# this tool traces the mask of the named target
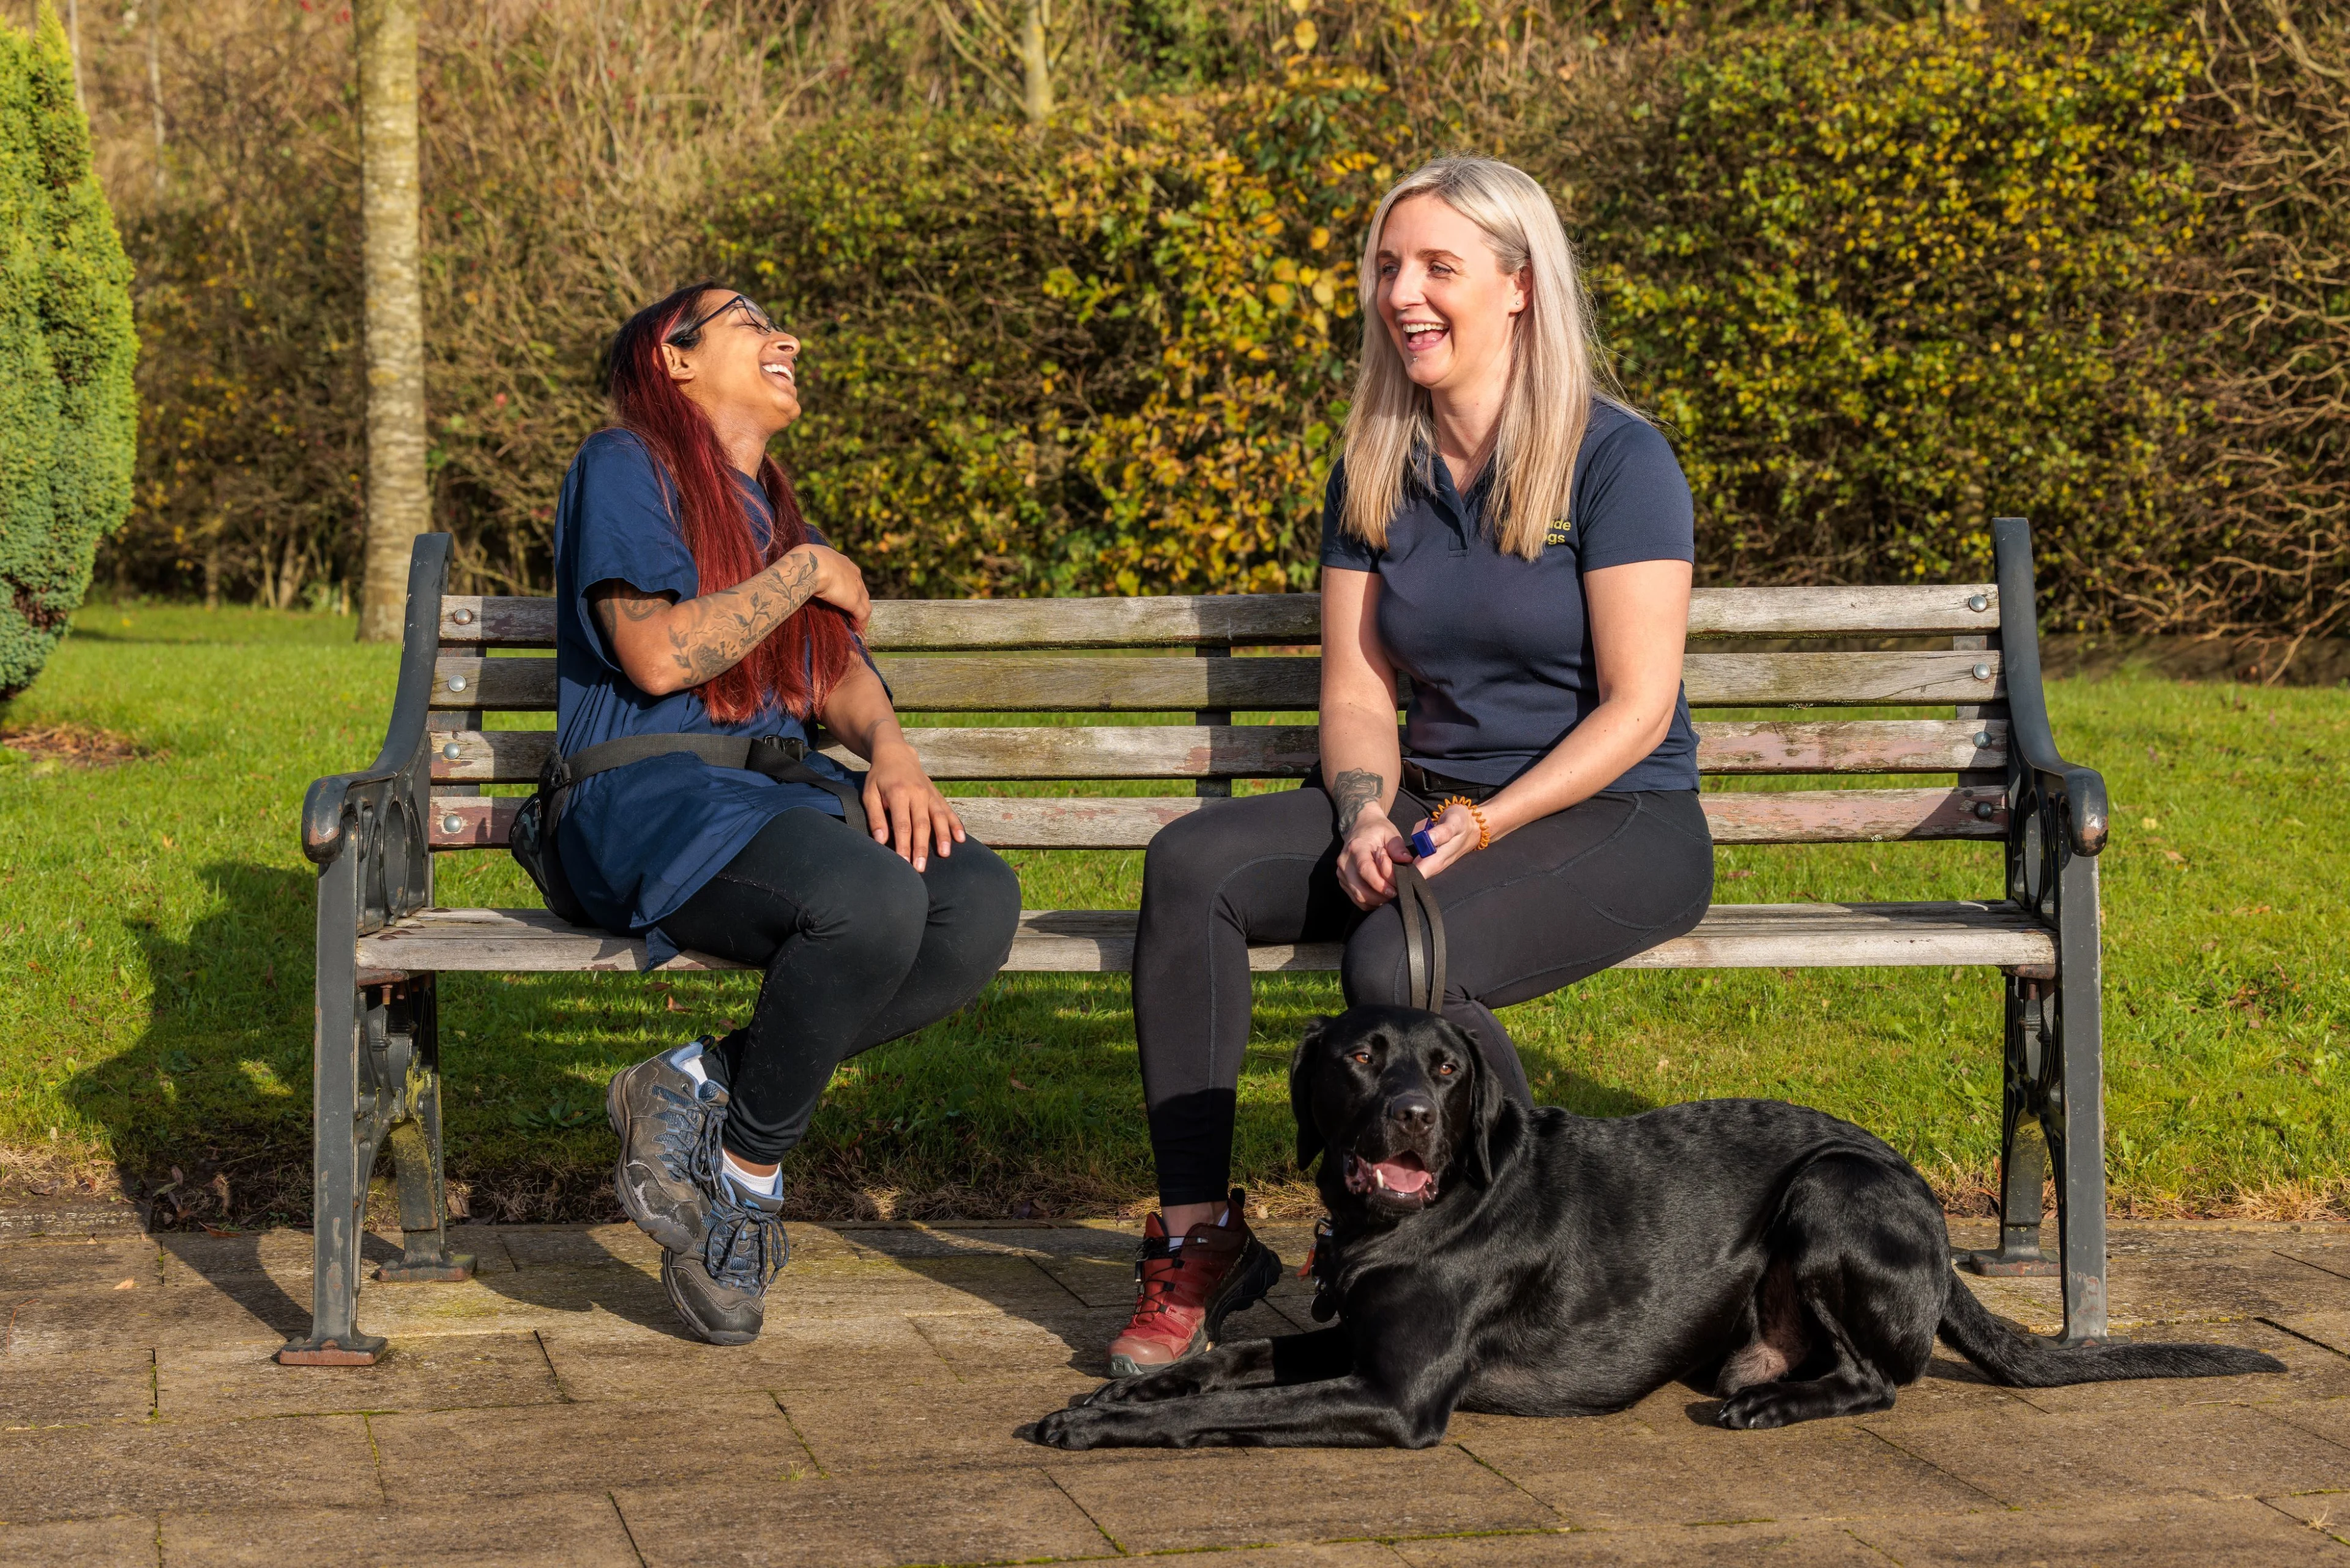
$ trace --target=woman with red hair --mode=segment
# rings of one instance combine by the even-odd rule
[[[656,961],[687,949],[763,969],[766,977],[745,1027],[651,1057],[614,1077],[607,1106],[622,1146],[615,1179],[624,1209],[664,1250],[662,1281],[688,1328],[711,1343],[744,1344],[759,1333],[765,1289],[786,1256],[779,1161],[802,1137],[838,1062],[945,1017],[972,999],[1006,958],[1021,907],[1016,875],[965,829],[916,759],[858,637],[870,607],[859,570],[808,528],[767,443],[798,416],[795,338],[775,327],[747,296],[706,282],[683,288],[632,317],[610,345],[606,382],[616,423],[585,441],[565,478],[556,515],[558,748],[567,770],[551,848],[563,882],[596,924],[644,938]],[[860,782],[807,746],[810,718],[871,765]]]

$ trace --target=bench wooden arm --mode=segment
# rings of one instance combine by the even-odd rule
[[[2074,854],[2095,857],[2106,843],[2110,817],[2105,782],[2098,771],[2065,762],[2057,749],[2046,707],[2037,639],[2033,566],[2029,523],[2022,518],[2000,518],[1993,522],[1995,564],[2002,612],[2002,637],[2011,721],[2011,754],[2037,775],[2040,793],[2062,805],[2065,835]]]

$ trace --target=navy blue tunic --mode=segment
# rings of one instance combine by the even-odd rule
[[[694,689],[656,697],[630,681],[590,611],[589,590],[616,580],[650,594],[674,592],[681,602],[699,595],[698,568],[673,517],[668,477],[635,435],[606,429],[584,441],[564,478],[556,515],[557,744],[566,756],[618,737],[658,733],[807,736],[804,724],[781,707],[736,724],[714,722]],[[682,752],[594,775],[572,789],[561,818],[558,850],[570,884],[597,922],[609,930],[645,934],[656,962],[677,952],[657,924],[685,903],[778,815],[802,805],[844,815],[838,799],[813,784],[775,781],[749,771],[716,767]],[[749,476],[738,473],[762,546],[772,518],[764,493]],[[847,774],[818,755],[809,757],[811,767],[845,778]]]
[[[1461,495],[1444,462],[1431,458],[1425,475],[1409,479],[1384,549],[1376,551],[1343,531],[1344,464],[1335,467],[1326,489],[1321,559],[1324,566],[1375,573],[1381,578],[1376,628],[1391,663],[1413,680],[1404,738],[1405,753],[1434,773],[1480,784],[1505,784],[1556,746],[1599,702],[1584,573],[1648,559],[1694,562],[1693,504],[1688,484],[1662,432],[1616,404],[1596,400],[1576,466],[1568,517],[1552,525],[1541,557],[1534,562],[1502,552],[1482,523],[1491,469]],[[1697,789],[1696,744],[1684,692],[1660,744],[1607,787],[1620,791]]]

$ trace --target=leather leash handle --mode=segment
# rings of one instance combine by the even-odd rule
[[[1441,1012],[1446,986],[1447,952],[1446,933],[1440,909],[1416,867],[1399,864],[1395,868],[1397,886],[1396,904],[1404,928],[1408,986],[1406,1004],[1427,1012]]]

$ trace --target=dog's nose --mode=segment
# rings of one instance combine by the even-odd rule
[[[1424,1094],[1415,1092],[1398,1096],[1390,1101],[1388,1109],[1388,1117],[1406,1131],[1416,1134],[1425,1133],[1434,1125],[1436,1113],[1432,1100]]]

